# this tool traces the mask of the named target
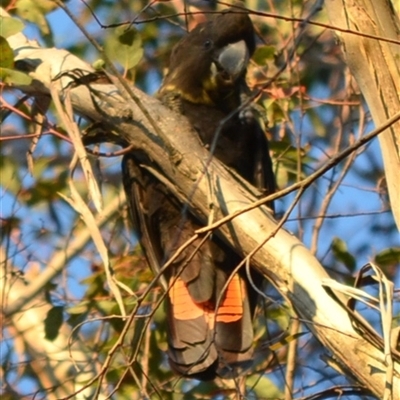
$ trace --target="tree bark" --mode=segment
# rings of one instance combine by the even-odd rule
[[[203,146],[185,118],[164,107],[158,100],[148,96],[136,89],[132,89],[146,111],[142,112],[134,101],[130,100],[113,85],[92,84],[90,89],[84,85],[65,89],[72,80],[68,75],[56,80],[57,74],[78,68],[88,72],[92,68],[64,50],[41,49],[31,45],[18,35],[10,40],[18,59],[36,67],[31,74],[36,80],[31,86],[20,89],[27,93],[36,94],[49,94],[51,89],[65,100],[70,97],[74,111],[88,119],[99,123],[108,134],[105,140],[135,145],[135,149],[144,150],[160,167],[162,174],[159,178],[164,180],[174,194],[189,206],[191,211],[207,224],[209,213],[209,185],[213,190],[213,200],[214,220],[241,210],[259,199],[257,190],[233,175],[216,159],[210,160],[210,154]],[[394,366],[395,374],[392,381],[387,383],[385,356],[382,349],[374,346],[355,330],[348,312],[326,289],[328,275],[318,261],[298,239],[279,226],[265,206],[260,206],[252,210],[241,214],[219,227],[218,234],[245,256],[252,254],[255,248],[259,248],[251,258],[251,263],[272,282],[282,295],[292,304],[298,316],[329,351],[347,374],[353,377],[381,398],[387,385],[392,385],[394,400],[400,400],[400,366],[397,360]],[[149,121],[149,114],[154,122]],[[173,153],[166,149],[174,149]]]
[[[333,26],[341,28],[347,32],[337,30],[336,34],[340,39],[347,64],[355,78],[367,103],[377,127],[400,110],[400,23],[392,4],[389,0],[326,0],[325,3],[329,18]],[[400,232],[400,181],[399,177],[400,165],[400,122],[397,122],[379,136],[389,195],[393,213],[397,226]],[[374,36],[382,39],[367,37],[359,34]],[[383,39],[390,39],[398,43],[388,42]]]
[[[87,353],[87,349],[83,343],[77,340],[71,340],[72,330],[66,322],[61,325],[56,338],[47,338],[45,333],[46,319],[53,306],[46,300],[43,290],[40,294],[27,302],[11,316],[8,325],[12,327],[14,346],[21,351],[22,346],[24,350],[20,360],[21,364],[29,364],[43,388],[48,390],[46,399],[55,400],[66,397],[75,392],[74,399],[83,400],[91,397],[94,391],[92,387],[86,387],[86,383],[95,377],[100,366],[99,361],[94,361],[92,355]],[[24,296],[29,283],[17,273],[17,269],[10,265],[3,248],[0,246],[0,289],[1,297],[0,306],[2,311],[10,304],[18,303],[20,298]],[[40,274],[38,267],[36,276],[28,277],[28,281],[34,281]],[[103,395],[98,399],[104,399]]]

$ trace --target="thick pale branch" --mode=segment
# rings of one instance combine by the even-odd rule
[[[35,298],[28,301],[7,320],[7,325],[12,325],[14,340],[19,343],[23,343],[29,355],[27,358],[33,371],[43,387],[48,389],[47,398],[52,400],[63,398],[74,392],[82,391],[73,398],[83,400],[91,397],[93,393],[93,388],[86,388],[85,383],[96,375],[98,363],[93,361],[93,357],[87,353],[87,348],[82,342],[71,340],[72,330],[68,323],[63,323],[59,329],[57,337],[50,339],[46,337],[46,319],[52,308],[51,304],[46,301],[43,289]],[[0,246],[0,280],[1,306],[2,312],[10,304],[18,303],[20,298],[24,298],[27,289],[26,276],[24,279],[16,273],[17,269],[13,267],[7,258],[4,249]],[[39,275],[27,279],[34,281]],[[28,272],[35,269],[31,268]]]
[[[215,197],[215,214],[218,218],[237,211],[257,200],[254,189],[250,190],[227,170],[219,161],[213,159],[209,164],[209,153],[202,145],[184,117],[174,114],[155,99],[134,89],[137,96],[156,122],[168,144],[162,142],[145,116],[132,101],[130,105],[120,96],[113,85],[93,85],[91,92],[83,85],[66,90],[62,90],[71,78],[65,77],[52,83],[52,80],[57,74],[76,68],[91,70],[88,66],[63,50],[23,48],[14,40],[12,44],[20,60],[39,63],[34,75],[42,84],[23,89],[27,92],[44,94],[49,91],[49,85],[54,84],[59,88],[60,97],[70,95],[74,109],[79,114],[98,123],[110,134],[110,139],[133,145],[148,154],[168,181],[175,195],[187,202],[194,213],[206,222],[209,213],[208,204],[209,181],[211,182]],[[385,362],[383,352],[374,347],[354,330],[348,314],[326,291],[321,281],[329,277],[319,263],[298,239],[283,229],[279,229],[276,233],[252,258],[252,264],[271,280],[283,296],[289,300],[302,320],[342,366],[380,398],[385,386]],[[262,206],[240,215],[219,229],[219,234],[245,256],[250,253],[277,229],[277,224],[266,207]],[[397,374],[393,382],[393,399],[400,400],[400,366],[395,364]],[[174,155],[168,154],[167,148],[175,149]]]

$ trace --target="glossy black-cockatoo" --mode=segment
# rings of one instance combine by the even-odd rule
[[[275,189],[274,178],[267,139],[256,118],[249,118],[250,108],[235,112],[246,97],[248,89],[245,80],[246,70],[249,60],[255,49],[255,36],[252,22],[246,13],[238,13],[230,9],[197,26],[176,44],[172,52],[168,71],[160,88],[158,96],[164,104],[186,116],[201,138],[217,158],[265,193],[272,193]],[[168,322],[168,355],[171,367],[181,375],[203,380],[212,379],[216,377],[233,378],[244,372],[252,363],[253,328],[252,323],[258,295],[243,268],[232,274],[242,259],[239,254],[220,239],[216,233],[210,238],[201,245],[199,239],[186,248],[164,273]],[[205,226],[193,215],[183,211],[187,208],[171,194],[166,186],[142,166],[153,162],[143,153],[138,151],[125,155],[123,163],[124,185],[134,226],[147,259],[152,269],[157,272],[182,244],[192,237],[196,229]],[[252,270],[251,279],[257,287],[262,287],[262,277]],[[232,113],[233,116],[219,128],[222,120]]]

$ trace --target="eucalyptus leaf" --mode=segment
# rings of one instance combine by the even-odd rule
[[[336,258],[341,262],[347,267],[349,271],[354,271],[356,266],[356,260],[355,258],[349,251],[345,241],[337,237],[333,239],[332,244],[332,250]]]
[[[18,85],[28,85],[31,83],[32,79],[26,74],[22,72],[7,68],[0,68],[0,78],[3,82],[7,84]]]
[[[3,37],[8,37],[20,32],[24,29],[24,25],[23,22],[18,19],[10,17],[4,16],[0,16],[1,33]]]
[[[12,69],[14,66],[14,56],[13,51],[5,38],[6,37],[0,36],[0,52],[1,56],[0,61],[0,67],[3,68],[7,68]]]
[[[117,61],[125,70],[129,70],[137,65],[143,55],[143,50],[141,37],[138,31],[132,28],[128,29],[122,26],[116,29],[107,39],[105,45],[105,49],[106,53],[113,61]]]

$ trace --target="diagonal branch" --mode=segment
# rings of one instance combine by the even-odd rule
[[[277,230],[278,224],[270,214],[266,206],[261,205],[237,216],[218,228],[217,234],[244,256],[251,254],[255,248],[260,247],[252,258],[252,264],[272,282],[282,295],[292,304],[298,315],[321,342],[334,356],[341,366],[378,397],[384,392],[386,367],[383,349],[376,348],[354,330],[351,319],[346,311],[327,291],[321,282],[329,276],[306,247],[296,238],[282,228]],[[84,85],[77,86],[69,90],[74,111],[84,117],[101,125],[111,140],[127,145],[134,145],[135,149],[145,152],[170,183],[174,195],[188,202],[190,210],[206,224],[208,219],[208,189],[204,173],[204,164],[208,167],[208,172],[216,177],[215,212],[217,218],[233,214],[257,201],[256,190],[240,182],[217,160],[208,163],[209,153],[202,145],[185,118],[162,106],[159,101],[133,88],[134,92],[148,112],[152,115],[163,135],[161,139],[140,109],[129,107],[114,85],[92,84],[90,88]],[[9,41],[18,55],[18,59],[36,67],[31,75],[36,79],[32,85],[19,89],[32,94],[49,94],[50,83],[58,74],[78,68],[90,72],[90,67],[64,50],[34,48],[14,37]],[[400,366],[398,360],[394,362],[393,399],[400,400]],[[63,99],[65,87],[74,79],[64,74],[57,82],[58,95]],[[183,157],[179,160],[171,158],[167,148],[173,148]]]

